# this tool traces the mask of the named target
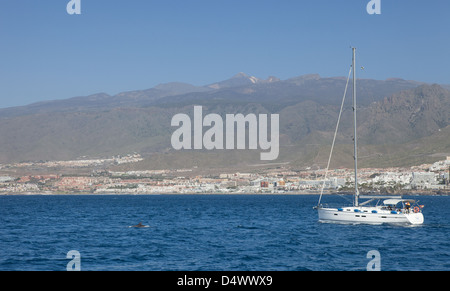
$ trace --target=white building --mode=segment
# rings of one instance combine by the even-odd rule
[[[431,172],[414,172],[412,173],[411,186],[412,188],[421,189],[430,189],[437,185],[437,178],[435,173]]]

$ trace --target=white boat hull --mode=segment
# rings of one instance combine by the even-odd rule
[[[421,212],[415,213],[412,210],[410,213],[392,212],[387,210],[383,210],[378,207],[347,207],[345,208],[318,208],[319,221],[324,222],[329,222],[359,224],[395,224],[418,225],[423,224],[424,220],[423,214]]]

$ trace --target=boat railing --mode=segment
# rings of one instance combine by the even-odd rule
[[[319,208],[338,208],[349,207],[353,207],[354,205],[350,203],[346,204],[338,203],[321,203],[319,206]]]

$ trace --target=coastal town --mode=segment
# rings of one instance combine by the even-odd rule
[[[210,194],[306,194],[346,192],[350,192],[354,186],[353,169],[340,168],[331,170],[306,168],[301,170],[292,169],[285,165],[254,172],[230,172],[201,174],[196,174],[196,169],[177,169],[118,171],[106,170],[107,166],[139,162],[143,158],[138,154],[132,154],[125,156],[120,156],[103,159],[82,159],[71,161],[53,161],[29,162],[0,165],[0,195],[29,194]],[[450,155],[443,160],[430,164],[425,164],[413,167],[393,168],[375,168],[359,169],[359,187],[363,192],[384,193],[415,192],[441,194],[450,194],[449,176],[450,172]],[[21,173],[20,169],[29,169],[31,168],[46,169],[45,174],[15,175],[13,173]],[[60,169],[86,169],[78,173],[62,171]],[[59,169],[52,174],[52,169]]]

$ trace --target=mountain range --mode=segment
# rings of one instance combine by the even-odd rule
[[[284,80],[272,76],[264,80],[243,73],[239,73],[230,79],[202,86],[176,82],[161,84],[149,89],[124,92],[113,96],[103,93],[61,100],[39,102],[25,106],[0,109],[0,163],[48,160],[68,160],[83,157],[107,157],[137,152],[145,158],[143,162],[124,166],[138,169],[200,167],[205,169],[224,168],[248,169],[262,164],[259,158],[259,151],[237,150],[209,151],[205,150],[177,151],[172,149],[170,141],[174,129],[171,125],[171,118],[178,113],[192,114],[194,105],[203,105],[204,115],[209,113],[226,114],[280,114],[280,157],[271,164],[287,164],[298,168],[325,165],[333,135],[346,82],[346,77],[322,77],[316,74],[305,75]],[[401,166],[434,161],[450,154],[450,93],[448,86],[394,78],[385,80],[357,79],[358,113],[358,128],[361,162],[362,166]],[[336,150],[337,157],[332,167],[352,166],[352,113],[351,97],[349,93],[344,109]]]

